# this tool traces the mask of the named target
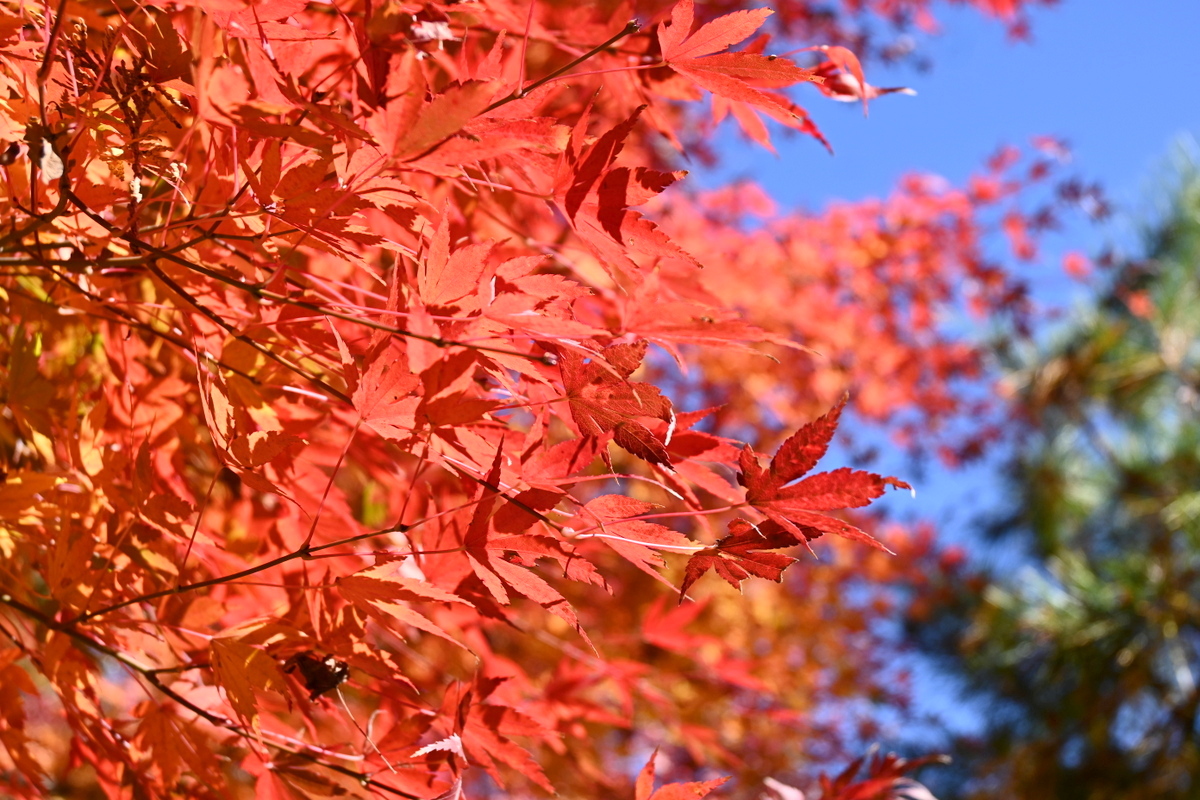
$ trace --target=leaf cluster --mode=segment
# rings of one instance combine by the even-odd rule
[[[40,7],[0,3],[0,394],[0,658],[4,792],[20,797],[99,791],[112,796],[458,798],[465,792],[591,796],[652,789],[619,766],[661,745],[684,781],[699,769],[737,773],[743,787],[846,757],[873,728],[861,712],[829,725],[818,711],[871,691],[882,704],[902,701],[870,629],[904,563],[886,559],[861,508],[903,481],[845,468],[810,474],[835,434],[848,390],[866,419],[912,412],[920,425],[979,413],[947,386],[977,373],[979,353],[941,331],[937,312],[967,295],[985,312],[1026,314],[1020,283],[982,256],[977,234],[989,213],[1024,224],[1014,158],[993,163],[968,190],[911,180],[891,199],[816,215],[770,213],[750,189],[687,193],[679,164],[729,115],[751,140],[770,146],[765,119],[822,140],[798,98],[817,83],[868,87],[859,60],[838,44],[816,49],[814,66],[766,54],[768,12],[658,4],[309,2],[302,0],[91,0]],[[750,587],[744,599],[701,577],[710,569],[739,589],[750,576],[782,581],[793,609]],[[829,565],[800,571],[791,549],[825,533]],[[900,553],[920,546],[894,530],[886,539]],[[756,453],[783,437],[768,469]]]

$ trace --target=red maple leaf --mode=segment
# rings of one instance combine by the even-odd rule
[[[417,276],[417,288],[422,301],[428,307],[457,307],[467,312],[479,308],[479,303],[475,296],[481,285],[489,283],[484,276],[488,257],[494,246],[494,242],[472,243],[452,250],[450,238],[450,205],[446,204],[431,240],[427,257],[419,266]]]
[[[874,800],[878,798],[917,796],[932,797],[927,788],[914,780],[904,776],[930,763],[946,763],[948,758],[941,755],[932,755],[910,760],[892,754],[880,755],[873,746],[869,753],[855,760],[832,780],[825,773],[820,776],[822,800]],[[857,774],[870,758],[866,775],[856,781]]]
[[[912,490],[910,485],[895,478],[847,468],[812,475],[792,485],[788,485],[810,472],[828,448],[848,397],[844,398],[825,415],[802,428],[782,444],[766,470],[761,467],[756,453],[747,445],[738,459],[741,470],[737,480],[747,489],[747,502],[797,537],[797,543],[813,537],[812,531],[834,534],[890,552],[873,537],[849,523],[817,512],[865,506],[883,494],[888,486]]]
[[[681,587],[680,602],[684,599],[690,586],[711,569],[738,590],[746,578],[753,576],[779,582],[785,569],[798,560],[792,556],[764,551],[794,546],[820,535],[820,530],[806,529],[799,538],[789,530],[771,520],[755,525],[743,519],[734,519],[729,524],[730,533],[712,546],[693,555],[685,567],[685,576]]]
[[[639,367],[649,344],[643,340],[632,344],[622,344],[605,347],[592,358],[575,351],[561,353],[559,364],[572,416],[583,435],[599,437],[610,431],[616,443],[629,452],[648,461],[669,466],[671,461],[665,447],[638,418],[656,418],[670,423],[673,413],[670,400],[662,396],[656,386],[627,379]]]
[[[378,619],[385,625],[397,629],[402,635],[406,635],[405,626],[409,626],[443,638],[461,647],[465,645],[411,606],[418,602],[433,602],[470,604],[465,600],[426,582],[404,577],[396,572],[393,564],[369,569],[350,576],[339,578],[335,582],[342,597],[361,610]]]
[[[509,679],[504,677],[488,678],[478,674],[468,690],[460,695],[458,686],[452,691],[447,691],[439,714],[439,718],[456,720],[456,732],[460,737],[460,746],[471,763],[482,767],[500,787],[506,786],[498,766],[502,764],[514,769],[526,778],[551,793],[555,791],[538,762],[534,760],[528,751],[512,740],[514,736],[538,736],[545,737],[549,734],[531,718],[503,699],[503,692],[496,691]]]
[[[386,104],[365,121],[366,130],[376,138],[382,152],[399,161],[411,161],[426,155],[435,147],[461,131],[465,125],[485,112],[498,90],[493,82],[471,80],[448,86],[440,93],[426,101],[427,87],[416,53],[409,49],[403,57],[393,60],[385,88]]]
[[[585,148],[582,144],[586,136],[588,113],[584,113],[572,132],[568,146],[559,161],[553,193],[557,205],[583,240],[604,263],[636,268],[629,254],[638,254],[651,258],[680,258],[698,267],[699,263],[652,223],[630,207],[644,203],[687,174],[686,171],[666,172],[645,168],[614,167],[615,161],[644,106]]]
[[[736,103],[756,106],[785,119],[800,118],[795,107],[783,97],[762,91],[761,87],[776,88],[803,82],[821,80],[812,70],[799,67],[790,60],[755,52],[721,53],[717,52],[750,37],[773,12],[767,8],[734,12],[718,18],[691,32],[694,21],[693,0],[682,0],[673,8],[671,18],[659,27],[658,36],[663,59],[670,67],[702,88]]]

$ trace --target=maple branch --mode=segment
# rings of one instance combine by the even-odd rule
[[[744,502],[715,508],[683,511],[675,512],[657,512],[640,515],[628,518],[630,520],[639,520],[714,515],[736,510],[750,507],[750,502]]]
[[[431,549],[410,549],[406,551],[387,550],[357,551],[346,553],[333,553],[308,556],[308,560],[315,560],[323,558],[342,558],[348,556],[366,557],[364,556],[417,557],[432,555],[441,555],[464,552],[468,549],[466,545],[461,545],[454,547]],[[275,584],[262,582],[230,581],[239,585],[285,586],[291,589],[297,588],[288,584]],[[308,589],[327,588],[331,585],[322,584],[303,587]]]
[[[56,52],[58,40],[61,32],[64,15],[68,0],[60,0],[55,16],[53,24],[47,39],[43,62],[37,73],[37,83],[39,91],[39,102],[41,114],[41,121],[45,124],[45,87]]]
[[[90,649],[110,657],[142,675],[161,692],[203,718],[212,724],[237,730],[237,726],[227,719],[214,714],[198,706],[163,684],[156,674],[160,671],[144,666],[126,654],[75,629],[73,623],[65,623],[54,620],[36,609],[17,600],[9,594],[0,595],[0,601],[49,629],[62,633]]]
[[[302,548],[269,561],[232,574],[141,595],[79,616],[65,623],[71,625],[82,624],[96,617],[124,607],[219,584],[233,582],[298,558],[309,560],[319,557],[339,557],[347,554],[331,554],[327,556],[316,556],[320,552],[340,546],[391,533],[406,533],[414,528],[481,502],[478,498],[457,507],[447,509],[409,524],[398,523],[388,528],[358,534],[335,541],[313,547]],[[482,479],[475,479],[528,513],[541,518],[550,524],[555,525],[538,512],[520,501],[509,497]],[[427,551],[412,551],[398,555],[417,555],[461,552],[463,546],[443,550]]]
[[[158,674],[173,673],[178,673],[195,669],[211,668],[211,662],[197,662],[189,664],[179,665],[171,667],[156,668],[148,670],[148,673]]]
[[[565,65],[523,88],[518,88],[512,95],[494,102],[485,108],[481,115],[486,114],[508,103],[524,97],[541,86],[550,82],[568,72],[572,69],[608,48],[619,40],[636,32],[641,28],[640,23],[635,20],[631,20],[614,36]]]
[[[556,479],[556,483],[562,486],[585,483],[615,481],[619,484],[620,480],[639,481],[647,483],[667,493],[681,501],[685,499],[682,495],[659,480],[650,476],[633,473],[625,473],[609,472],[593,475],[583,475]],[[697,512],[680,512],[684,515]]]
[[[484,477],[476,475],[467,470],[461,462],[447,458],[447,462],[458,469],[462,475],[472,480],[479,485],[494,492],[500,498],[512,504],[561,533],[563,532],[562,526],[517,498],[506,493],[503,488],[493,484]]]
[[[492,103],[482,110],[478,116],[483,116],[508,103],[522,98],[543,85],[557,78],[606,49],[616,42],[640,29],[640,23],[632,19],[614,36],[546,76],[523,88],[519,84],[524,78],[519,79],[518,88],[510,95]],[[403,162],[413,162],[421,160],[435,152],[453,136],[446,136],[415,155],[404,157]],[[523,53],[521,61],[521,71],[523,76],[525,58]],[[526,36],[523,46],[527,44],[528,36]]]
[[[169,252],[180,252],[206,241],[212,241],[225,247],[246,260],[251,260],[227,244],[223,240],[235,240],[255,242],[260,242],[266,239],[277,238],[301,232],[297,227],[274,232],[249,235],[223,233],[219,234],[206,231],[186,241],[179,243],[166,250]],[[228,216],[229,219],[237,219],[241,217]],[[245,217],[250,218],[254,216],[246,213]],[[145,232],[145,228],[141,232]]]
[[[245,344],[284,367],[295,374],[306,379],[333,397],[348,403],[352,402],[349,397],[339,390],[331,386],[324,380],[279,354],[265,345],[238,331],[219,315],[202,305],[152,261],[148,261],[147,266],[149,271],[189,305],[223,330],[231,337]]]
[[[233,220],[243,218],[250,218],[257,215],[247,213],[235,216],[227,209],[203,215],[195,215],[194,209],[182,217],[174,219],[168,218],[156,225],[140,228],[140,233],[145,234],[161,232],[180,226],[188,226],[199,227],[199,223],[211,220],[219,221],[227,219]],[[207,238],[207,233],[203,233],[195,239],[201,241]]]
[[[546,355],[534,355],[511,349],[475,344],[458,340],[451,340],[419,334],[365,318],[328,309],[315,304],[265,290],[258,290],[235,281],[236,285],[260,297],[288,304],[368,328],[399,336],[420,340],[441,348],[458,346],[473,350],[517,357],[541,363],[547,366],[555,366]]]
[[[370,733],[360,725],[349,706],[342,691],[340,686],[335,686],[335,691],[342,707],[353,724],[358,731],[363,734],[365,740],[378,755],[391,772],[396,773],[396,769],[389,761],[372,738]]]
[[[37,213],[35,207],[27,211],[32,221],[23,228],[12,231],[0,240],[0,252],[7,252],[8,247],[14,243],[18,244],[28,235],[34,232],[40,227],[63,215],[66,209],[70,187],[69,172],[64,165],[64,170],[59,179],[59,196],[54,208],[47,212]],[[30,180],[31,192],[36,193],[36,183]],[[65,149],[60,156],[65,159],[68,154]],[[35,174],[37,170],[35,160],[34,165]]]
[[[219,478],[224,471],[229,470],[225,465],[214,471],[203,501],[197,511],[197,518],[189,539],[188,544],[178,570],[177,585],[181,580],[200,528],[201,523]]]
[[[27,257],[9,256],[0,256],[0,265],[11,266],[38,267],[62,266],[67,267],[74,267],[77,272],[81,266],[102,269],[109,267],[130,267],[142,265],[148,258],[144,256],[128,256],[105,258],[95,261],[81,261],[77,258],[73,259],[64,259],[42,258],[28,252]],[[40,243],[40,246],[50,248],[72,246],[68,243]]]
[[[523,37],[519,65],[519,69],[517,85],[519,87],[524,84],[526,73],[526,66],[528,55],[528,48],[532,26],[534,11],[536,4],[535,0],[531,0],[527,13],[525,29]]]

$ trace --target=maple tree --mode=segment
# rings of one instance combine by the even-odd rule
[[[1003,152],[964,190],[913,177],[891,198],[813,215],[775,213],[753,187],[684,192],[681,153],[704,157],[712,126],[731,116],[750,140],[771,147],[769,121],[825,141],[798,98],[803,90],[864,103],[877,95],[849,44],[868,45],[799,2],[782,4],[777,33],[828,32],[805,46],[813,64],[767,54],[769,10],[673,3],[309,3],[304,0],[160,0],[140,5],[65,1],[57,5],[0,4],[2,351],[4,485],[0,490],[0,692],[5,791],[20,796],[100,790],[111,796],[460,796],[464,793],[702,796],[723,781],[693,772],[721,770],[753,793],[768,777],[784,796],[803,756],[816,765],[850,758],[860,736],[819,716],[818,705],[872,693],[900,703],[866,623],[890,603],[883,588],[927,540],[853,512],[904,481],[843,467],[813,474],[846,405],[950,456],[976,452],[988,430],[958,441],[951,425],[982,410],[952,387],[979,374],[979,353],[940,330],[937,311],[965,299],[980,313],[1028,314],[1021,284],[983,255],[980,242],[993,210],[1024,259],[1046,219],[1022,209],[1021,190],[1047,173],[1047,157]],[[828,799],[887,796],[918,763],[880,757],[824,782]],[[798,605],[784,619],[770,593],[719,594],[709,570],[739,589],[751,576],[781,583]],[[830,563],[802,571],[787,552],[820,537]],[[926,2],[889,0],[871,10],[928,21]],[[836,673],[796,654],[824,650],[849,656]],[[977,3],[1016,21],[1017,3]],[[856,641],[827,620],[858,626]]]

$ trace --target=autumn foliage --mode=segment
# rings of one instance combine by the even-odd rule
[[[914,176],[889,199],[835,207],[820,216],[777,212],[754,186],[690,189],[680,166],[713,158],[713,125],[730,116],[749,140],[767,146],[782,128],[825,141],[804,103],[877,97],[850,45],[875,54],[850,17],[819,17],[803,2],[783,2],[776,28],[769,10],[659,2],[403,3],[212,0],[64,1],[53,5],[0,3],[0,281],[3,486],[0,490],[0,732],[3,791],[16,796],[208,797],[457,796],[698,797],[717,789],[750,798],[856,756],[875,723],[852,702],[903,703],[871,619],[888,608],[887,584],[923,540],[857,511],[904,481],[840,466],[818,471],[844,410],[887,425],[910,447],[969,456],[990,434],[954,427],[987,411],[956,387],[979,376],[979,353],[942,332],[938,313],[963,302],[982,314],[1028,312],[1020,284],[982,254],[985,231],[1000,223],[1027,258],[1039,223],[1017,199],[1048,167],[1005,151],[964,190]],[[825,782],[826,798],[881,798],[908,785],[905,762],[879,756]],[[890,1],[871,10],[928,22],[926,3]],[[977,3],[1017,24],[1016,3]]]

